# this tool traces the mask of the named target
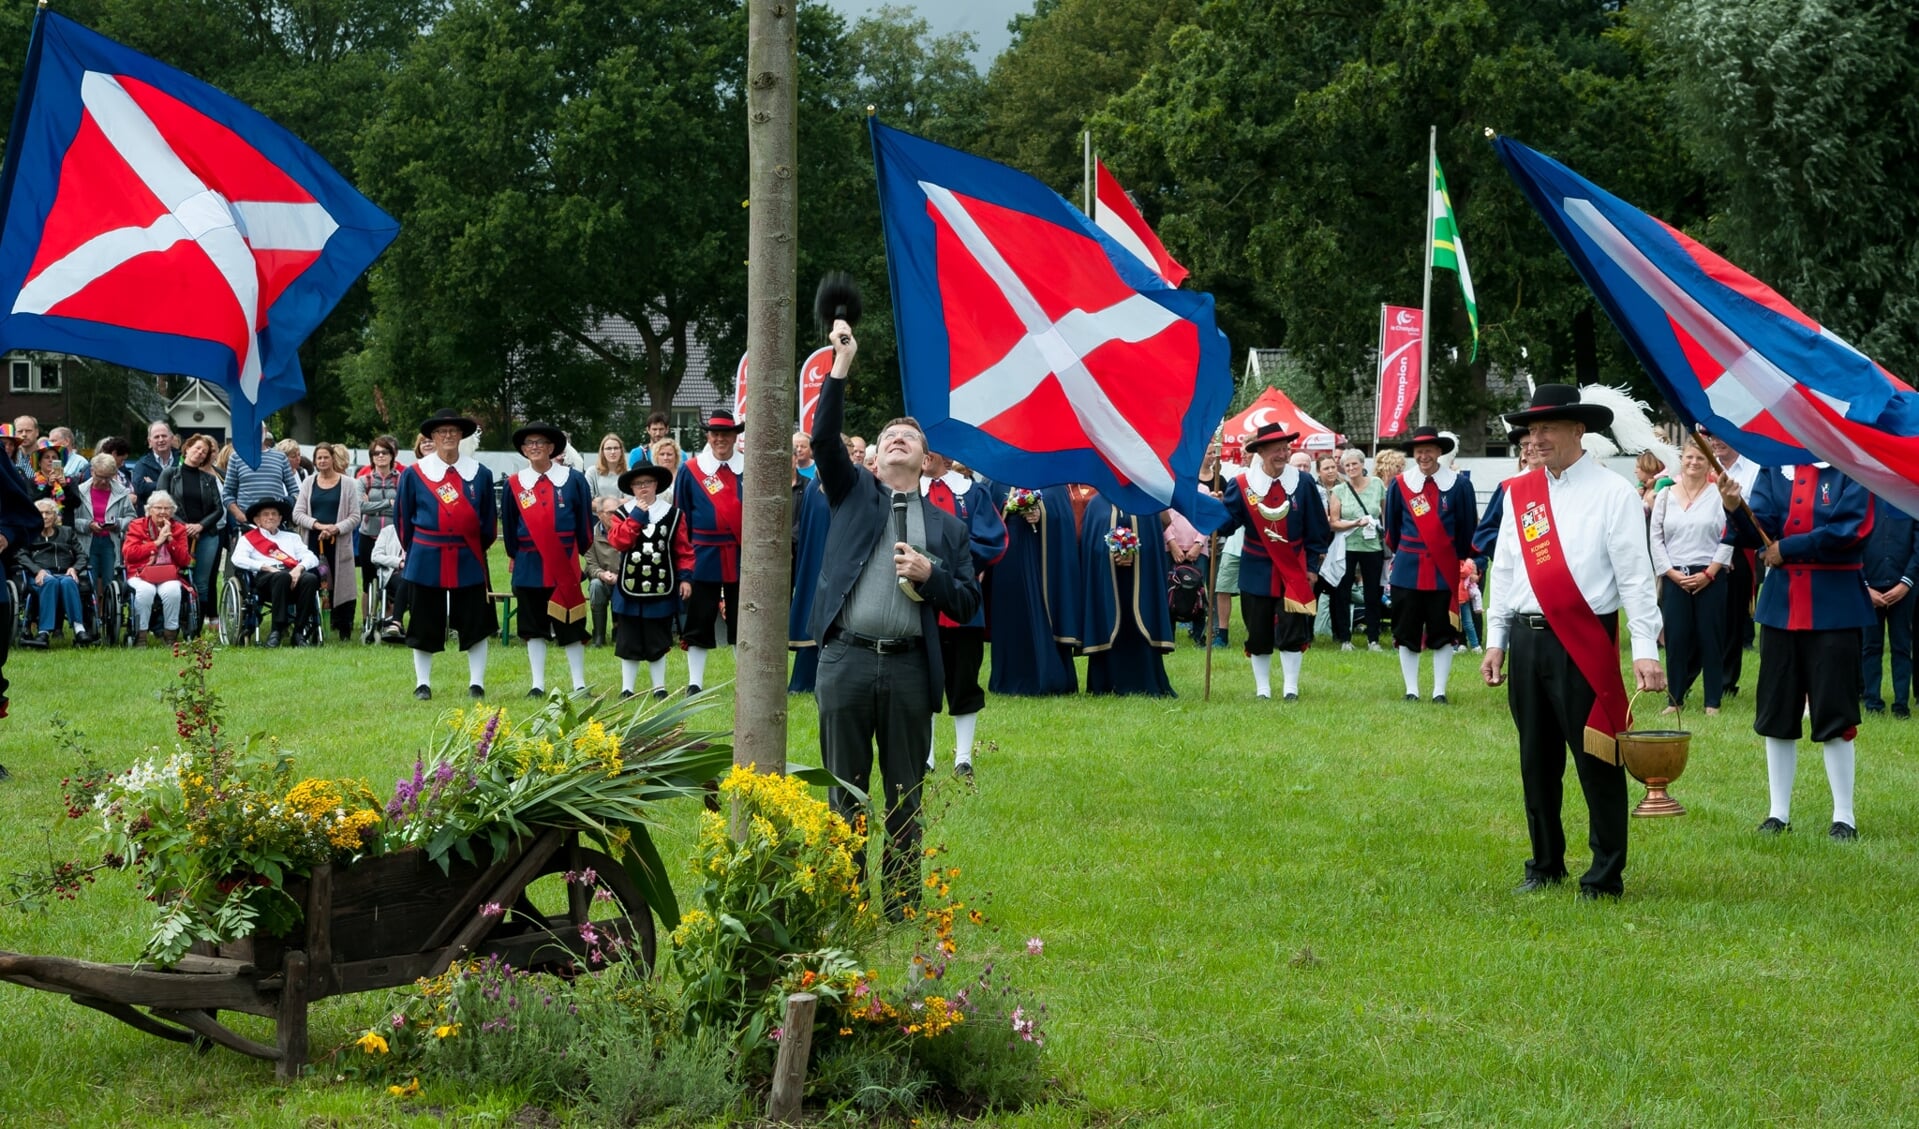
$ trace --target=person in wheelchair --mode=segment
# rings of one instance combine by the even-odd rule
[[[382,642],[403,643],[402,618],[406,610],[410,585],[403,575],[406,553],[400,541],[397,525],[390,522],[380,532],[369,555],[378,573],[375,590],[369,589],[369,614],[375,614],[374,609],[380,609],[376,629]]]
[[[39,535],[19,549],[18,560],[23,581],[22,589],[37,594],[39,629],[21,640],[24,647],[47,649],[63,615],[72,630],[75,646],[92,642],[95,636],[87,630],[85,590],[88,586],[87,550],[76,530],[61,523],[61,504],[51,498],[42,498],[34,503],[43,521]]]
[[[299,625],[291,622],[289,607],[297,608],[299,615],[311,620],[304,624],[317,633],[318,558],[309,550],[299,534],[282,528],[292,509],[291,503],[274,497],[258,500],[246,510],[246,519],[254,525],[236,540],[232,553],[232,566],[247,577],[253,591],[270,605],[273,625],[264,645],[277,648],[290,635],[295,646],[299,644]]]
[[[193,560],[185,523],[176,520],[176,504],[170,493],[156,489],[149,494],[145,516],[128,524],[122,550],[128,585],[132,591],[133,646],[146,646],[154,599],[158,596],[163,607],[162,638],[170,645],[178,640],[183,592],[181,579]]]

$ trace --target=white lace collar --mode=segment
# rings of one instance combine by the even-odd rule
[[[637,514],[644,513],[649,524],[656,523],[663,520],[672,505],[671,499],[663,495],[658,495],[649,507],[642,509],[635,500],[629,497],[623,508],[628,514]]]
[[[444,478],[449,465],[442,460],[435,451],[421,457],[413,464],[427,481],[437,483]],[[469,481],[475,476],[480,466],[476,459],[463,453],[461,458],[450,467],[462,480]]]
[[[1457,480],[1456,472],[1450,467],[1441,466],[1431,478],[1441,493],[1451,490]],[[1426,476],[1415,467],[1409,467],[1402,471],[1402,475],[1413,494],[1422,490],[1426,481]]]
[[[1792,465],[1779,467],[1780,472],[1786,479],[1791,480],[1795,478],[1796,471],[1797,467]],[[1808,464],[1817,469],[1827,469],[1831,465],[1827,462],[1815,462]],[[1729,476],[1731,472],[1728,467]]]
[[[712,476],[722,466],[729,468],[737,477],[743,473],[743,454],[736,445],[734,454],[730,459],[722,461],[717,458],[709,444],[701,449],[691,460],[702,476]]]
[[[1267,476],[1259,462],[1256,461],[1245,470],[1246,481],[1253,494],[1263,498],[1276,480],[1281,485],[1285,493],[1289,496],[1296,490],[1300,476],[1299,468],[1287,464],[1277,479]]]
[[[564,487],[572,471],[556,460],[543,475],[529,466],[518,471],[515,477],[522,489],[531,489],[539,477],[544,477],[557,489]]]
[[[940,481],[945,483],[955,497],[964,496],[973,485],[973,480],[950,469],[937,480],[923,476],[920,478],[921,494],[927,493],[934,481]]]

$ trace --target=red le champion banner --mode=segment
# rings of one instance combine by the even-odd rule
[[[1376,435],[1383,439],[1401,434],[1406,430],[1410,415],[1420,393],[1423,328],[1422,310],[1382,305],[1376,404]]]
[[[831,346],[823,346],[806,357],[801,366],[799,376],[799,430],[810,434],[821,388],[831,371],[833,364],[833,352]],[[742,420],[746,419],[746,396],[748,384],[748,354],[743,354],[737,367],[733,400],[735,419]]]

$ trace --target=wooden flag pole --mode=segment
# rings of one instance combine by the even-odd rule
[[[1217,611],[1217,601],[1216,582],[1218,570],[1219,539],[1216,532],[1208,537],[1208,555],[1209,561],[1205,616],[1206,629],[1204,643],[1205,649],[1203,701],[1210,701],[1214,643],[1217,633],[1215,618]]]
[[[1723,480],[1726,476],[1726,472],[1707,443],[1704,436],[1695,429],[1692,433],[1693,442],[1703,454],[1715,475]],[[1771,547],[1775,542],[1759,524],[1742,490],[1740,501],[1740,508],[1758,532],[1765,546]]]

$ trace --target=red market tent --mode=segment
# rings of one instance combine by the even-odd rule
[[[1298,408],[1285,394],[1269,386],[1240,414],[1228,418],[1222,426],[1223,457],[1235,462],[1240,461],[1240,444],[1264,425],[1277,422],[1288,431],[1299,433],[1300,437],[1294,444],[1295,449],[1315,451],[1335,450],[1344,444],[1345,438]]]

